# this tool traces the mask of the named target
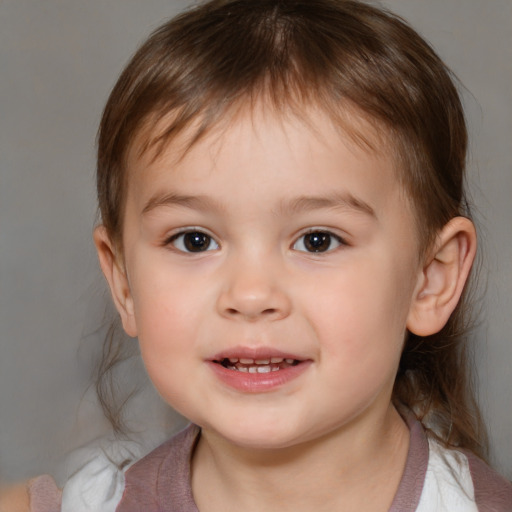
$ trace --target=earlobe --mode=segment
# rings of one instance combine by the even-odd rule
[[[437,333],[444,327],[455,308],[459,300],[470,272],[475,257],[477,244],[475,227],[469,219],[462,217],[456,217],[446,224],[438,235],[436,242],[429,256],[418,277],[418,284],[415,290],[407,323],[407,327],[410,332],[420,336],[427,336]]]
[[[93,236],[98,255],[100,266],[107,281],[117,310],[121,318],[124,329],[128,335],[133,337],[137,336],[137,332],[134,313],[133,301],[127,276],[124,267],[104,226],[101,225],[95,228]]]

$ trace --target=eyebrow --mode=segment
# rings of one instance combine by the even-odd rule
[[[280,206],[280,210],[293,214],[308,211],[322,209],[331,209],[352,210],[369,216],[378,219],[375,211],[369,204],[361,199],[356,197],[349,193],[334,193],[326,196],[302,196],[285,203]]]
[[[179,206],[204,211],[220,210],[224,209],[220,203],[209,197],[204,195],[199,195],[195,196],[172,193],[166,194],[156,194],[149,199],[142,210],[142,214],[145,214],[156,208],[163,206]]]
[[[327,196],[301,196],[288,201],[283,201],[278,208],[278,213],[285,212],[288,214],[296,214],[304,212],[322,209],[333,209],[350,210],[367,215],[376,219],[377,217],[374,209],[366,202],[348,193],[335,193]],[[210,197],[205,195],[199,195],[195,196],[172,193],[166,194],[157,194],[150,198],[143,208],[142,214],[146,214],[156,208],[163,206],[173,207],[174,206],[183,207],[203,211],[225,210],[222,204]]]

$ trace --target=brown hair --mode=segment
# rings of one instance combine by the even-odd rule
[[[427,250],[438,232],[452,217],[469,214],[464,188],[467,133],[461,101],[448,69],[426,42],[400,18],[384,10],[353,0],[214,0],[182,14],[155,31],[130,61],[115,86],[105,108],[99,132],[97,186],[102,221],[109,235],[121,252],[127,152],[133,146],[135,138],[147,133],[140,147],[141,152],[156,144],[163,147],[192,124],[199,126],[190,141],[190,146],[240,104],[252,104],[261,99],[281,113],[289,111],[301,116],[301,106],[314,105],[321,108],[357,138],[362,136],[344,115],[349,111],[356,112],[386,133],[389,146],[395,154],[399,176],[414,208],[422,250]],[[407,337],[393,393],[394,403],[411,409],[437,439],[452,447],[465,447],[482,456],[486,453],[486,438],[472,386],[467,348],[468,307],[463,298],[446,326],[438,334],[424,338],[411,334]],[[99,373],[100,398],[107,411],[105,379],[120,353],[110,338]],[[150,127],[163,124],[165,128],[155,136]]]

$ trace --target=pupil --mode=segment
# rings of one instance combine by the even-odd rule
[[[305,246],[309,252],[324,252],[329,248],[331,239],[330,235],[326,233],[316,232],[318,233],[311,233],[306,236],[305,242]]]
[[[185,234],[184,238],[184,242],[185,246],[189,251],[194,252],[199,252],[207,250],[210,244],[210,237],[203,233],[195,232]]]

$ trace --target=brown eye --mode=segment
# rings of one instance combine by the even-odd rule
[[[293,246],[294,249],[300,251],[314,253],[320,253],[335,249],[343,243],[341,239],[335,235],[331,233],[323,231],[314,231],[301,236]]]
[[[179,233],[171,238],[170,243],[177,249],[183,252],[195,253],[218,249],[218,245],[212,237],[200,231],[191,231],[189,232]]]

